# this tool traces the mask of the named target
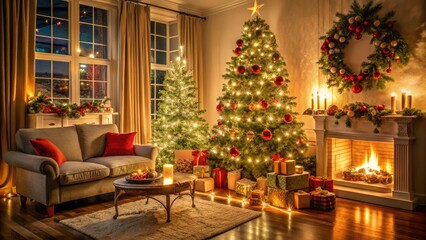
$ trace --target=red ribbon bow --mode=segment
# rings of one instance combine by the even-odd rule
[[[279,162],[284,162],[288,160],[288,158],[281,158],[280,154],[276,153],[278,154],[272,154],[272,158],[274,162],[278,161]]]

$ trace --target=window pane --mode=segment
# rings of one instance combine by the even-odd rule
[[[53,52],[57,54],[61,54],[68,55],[68,41],[66,40],[53,39]]]
[[[88,77],[88,65],[84,64],[80,64],[80,79],[82,80],[86,80],[90,79]]]
[[[171,52],[170,55],[170,59],[169,57],[170,61],[174,61],[178,56],[178,52],[177,51],[175,52]]]
[[[151,33],[155,33],[155,23],[156,22],[152,21],[150,23],[150,31]]]
[[[51,23],[50,18],[39,16],[37,16],[36,33],[37,35],[50,36],[51,36]]]
[[[162,50],[166,51],[167,49],[166,42],[166,38],[162,37],[158,37],[157,35],[156,40],[156,49],[158,50]]]
[[[52,49],[51,48],[51,40],[50,38],[40,37],[36,37],[36,52],[38,52],[51,53]]]
[[[51,1],[49,0],[37,0],[37,14],[45,15],[47,16],[51,16]]]
[[[92,44],[80,43],[80,56],[89,57],[89,55],[93,53]]]
[[[170,34],[168,35],[173,36],[177,36],[178,34],[178,32],[177,23],[172,23],[174,24],[170,24],[169,29],[170,27]]]
[[[151,37],[151,41],[150,46],[151,44],[151,49],[154,49],[155,47],[155,38],[152,34]]]
[[[53,76],[54,78],[69,79],[69,63],[67,62],[53,62]]]
[[[80,41],[87,42],[93,42],[93,27],[92,25],[84,24],[80,24]]]
[[[69,96],[69,81],[64,80],[60,80],[54,79],[53,82],[53,97],[56,98],[68,98]]]
[[[159,84],[163,84],[165,78],[166,72],[166,71],[161,70],[157,70],[156,75],[156,83]]]
[[[156,22],[156,32],[154,32],[158,35],[166,36],[166,24]]]
[[[107,44],[107,28],[105,27],[99,27],[95,26],[94,29],[94,34],[95,38],[94,42],[97,43],[103,44]]]
[[[156,62],[154,61],[155,59],[155,51],[153,50],[151,50],[151,63],[152,63]]]
[[[161,97],[160,91],[161,91],[165,88],[162,86],[158,86],[157,84],[156,89],[156,97],[157,99]]]
[[[53,16],[56,17],[66,19],[68,19],[68,3],[67,1],[57,0],[53,0]]]
[[[92,94],[93,90],[92,83],[90,82],[84,81],[80,81],[80,98],[92,98]]]
[[[105,46],[98,45],[94,45],[94,50],[96,59],[97,58],[107,58],[107,47]]]
[[[107,81],[107,66],[105,65],[94,65],[94,80]]]
[[[56,37],[62,38],[69,39],[68,34],[68,21],[64,20],[54,19],[53,30],[53,36]]]
[[[51,61],[45,60],[36,60],[35,67],[36,71],[35,75],[36,77],[51,78]]]
[[[151,93],[151,98],[155,98],[155,85],[151,85],[151,92],[150,95]]]
[[[89,6],[81,5],[80,6],[80,21],[83,22],[89,23],[93,23],[93,19],[92,14],[93,8]]]
[[[94,23],[100,25],[107,26],[107,11],[102,9],[96,8],[94,8]]]
[[[69,104],[69,99],[54,99],[53,103],[56,105]]]
[[[178,48],[178,39],[176,36],[175,38],[171,38],[170,41],[170,51],[177,50]]]
[[[50,96],[51,96],[51,80],[49,79],[40,79],[36,78],[35,84],[35,88],[37,93],[40,92],[45,95]]]
[[[156,63],[159,64],[166,65],[166,52],[161,52],[157,51],[156,54]]]
[[[94,85],[94,99],[103,99],[107,94],[106,95],[107,89],[107,83],[105,82],[95,82]]]

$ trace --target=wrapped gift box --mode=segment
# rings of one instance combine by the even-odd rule
[[[209,166],[205,166],[199,165],[197,166],[193,166],[193,174],[197,176],[199,178],[205,178],[210,177],[210,168]]]
[[[296,165],[295,168],[295,172],[299,174],[302,174],[304,171],[304,167],[300,165]]]
[[[280,163],[280,174],[291,175],[295,173],[295,168],[296,164],[295,160],[287,160],[285,161]]]
[[[295,191],[294,198],[294,204],[295,208],[299,209],[310,208],[310,193],[305,192],[305,191],[300,190],[296,192]]]
[[[201,178],[196,180],[195,185],[195,190],[201,192],[208,192],[214,190],[214,179],[209,177],[210,178]]]
[[[229,190],[235,190],[236,182],[237,181],[241,178],[241,170],[235,170],[227,173],[227,177],[228,187]]]
[[[268,188],[268,196],[270,205],[281,208],[289,209],[287,208],[293,208],[294,200],[294,191],[288,191],[280,189],[274,188]]]
[[[270,188],[277,188],[283,190],[291,191],[292,190],[299,190],[304,189],[309,187],[309,173],[307,172],[302,173],[304,174],[296,174],[287,176],[285,175],[280,175],[273,173],[267,173],[267,186]]]
[[[214,181],[215,187],[221,188],[225,188],[226,186],[226,184],[227,170],[222,168],[216,168],[212,170],[214,174]]]
[[[266,194],[267,192],[267,178],[263,176],[258,178],[257,179],[257,189],[264,191]]]
[[[250,180],[246,178],[239,180],[236,183],[235,192],[242,195],[246,196],[246,197],[250,195],[251,191],[253,191],[254,190],[256,186],[256,182]]]
[[[263,202],[265,193],[263,190],[255,189],[257,190],[253,190],[250,195],[250,206],[259,205]]]
[[[194,166],[201,165],[208,165],[207,160],[208,155],[207,150],[196,150],[192,151],[193,160],[193,164]]]
[[[318,187],[320,187],[329,191],[332,192],[334,191],[334,187],[333,180],[326,177],[313,177],[313,176],[309,178],[309,190],[312,191],[316,189]]]
[[[275,161],[273,162],[274,166],[274,173],[279,174],[281,173],[281,162],[279,161]]]
[[[180,158],[176,160],[176,169],[178,172],[187,173],[192,173],[193,171],[193,160],[184,158]]]
[[[319,187],[313,191],[310,192],[311,206],[313,208],[323,210],[331,210],[335,208],[336,197],[334,193],[327,191],[329,190],[324,190],[323,191],[321,187]]]

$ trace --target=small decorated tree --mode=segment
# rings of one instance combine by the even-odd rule
[[[164,83],[164,90],[160,91],[161,101],[158,108],[156,118],[153,122],[153,126],[152,143],[156,145],[160,148],[159,155],[157,159],[157,167],[161,167],[166,163],[172,163],[174,159],[174,150],[180,150],[201,149],[207,147],[209,133],[208,126],[204,118],[200,117],[206,110],[199,110],[199,103],[196,98],[196,90],[195,83],[192,76],[192,72],[187,69],[186,62],[183,58],[183,51],[181,47],[179,54],[181,55],[175,61],[171,63],[171,69],[167,71]]]

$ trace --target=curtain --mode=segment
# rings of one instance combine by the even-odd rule
[[[35,1],[31,0],[2,0],[0,4],[0,71],[0,141],[1,150],[0,159],[0,194],[5,194],[11,192],[13,188],[13,169],[5,163],[3,157],[4,153],[11,150],[15,150],[16,146],[15,139],[15,134],[18,129],[25,127],[25,105],[28,94],[33,94],[34,88],[35,26],[35,11],[36,13]]]
[[[203,102],[203,66],[202,25],[202,19],[180,14],[178,16],[178,29],[179,39],[180,45],[184,47],[184,57],[187,61],[189,69],[193,70],[193,78],[198,89],[197,94],[198,101],[200,101],[200,108],[202,109],[204,105]]]
[[[120,100],[120,132],[137,132],[135,143],[148,143],[151,135],[150,100],[150,7],[123,1],[122,0],[119,7],[120,34],[119,51]]]

